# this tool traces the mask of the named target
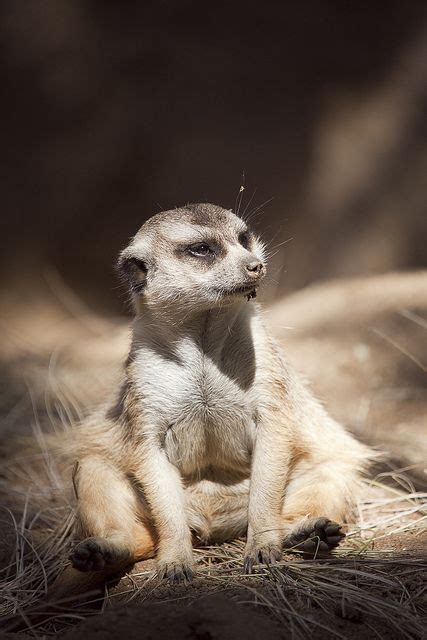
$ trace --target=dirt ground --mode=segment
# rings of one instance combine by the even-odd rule
[[[330,559],[307,560],[296,555],[288,556],[277,566],[258,571],[255,576],[241,576],[242,541],[196,551],[199,576],[189,585],[170,586],[153,583],[153,562],[140,563],[111,590],[103,602],[55,612],[42,619],[45,606],[40,604],[44,584],[39,565],[43,563],[48,583],[58,571],[57,557],[65,555],[70,544],[73,501],[69,471],[58,468],[46,452],[49,433],[68,428],[103,398],[119,376],[128,341],[128,329],[122,318],[100,318],[91,313],[62,282],[48,292],[33,291],[24,299],[19,292],[10,293],[2,300],[3,314],[0,343],[2,421],[0,489],[2,507],[0,557],[4,578],[0,591],[0,613],[4,614],[4,631],[41,636],[57,633],[65,638],[196,638],[200,640],[262,637],[283,638],[421,638],[427,563],[425,537],[426,508],[427,408],[426,378],[427,364],[427,271],[328,283],[313,286],[276,303],[268,310],[267,321],[284,346],[289,359],[311,382],[314,390],[334,415],[363,440],[388,452],[369,485],[356,522],[349,523],[346,544]]]

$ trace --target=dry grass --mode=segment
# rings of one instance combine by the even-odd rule
[[[150,563],[140,563],[122,584],[106,595],[104,609],[137,600],[167,600],[227,590],[247,590],[247,600],[255,603],[284,625],[293,639],[308,638],[317,630],[335,637],[346,638],[329,619],[331,613],[346,620],[363,621],[368,628],[377,629],[379,625],[403,638],[421,638],[421,622],[424,587],[422,577],[427,566],[423,559],[415,557],[411,549],[425,531],[427,516],[427,494],[415,491],[403,474],[395,472],[381,475],[366,485],[366,493],[359,505],[357,522],[351,525],[344,545],[330,558],[303,559],[297,552],[288,555],[277,565],[257,569],[253,576],[242,576],[242,560],[244,541],[238,540],[218,546],[197,549],[198,572],[194,590],[189,593],[185,587],[176,587],[174,596],[157,583]],[[15,628],[17,623],[36,637],[53,634],[66,628],[93,612],[89,608],[59,606],[48,610],[44,603],[49,585],[63,566],[72,543],[73,507],[69,484],[47,449],[36,455],[25,455],[9,464],[5,472],[4,488],[8,487],[8,501],[15,509],[4,507],[5,518],[12,526],[15,538],[11,561],[0,573],[0,615]]]
[[[334,628],[333,617],[329,627],[317,612],[324,612],[329,619],[331,613],[356,622],[364,621],[369,629],[371,620],[375,628],[382,625],[402,638],[420,638],[423,595],[425,591],[422,580],[427,564],[423,559],[408,554],[409,548],[400,545],[402,533],[417,538],[426,532],[424,526],[427,516],[427,494],[413,491],[408,492],[384,482],[384,477],[366,484],[366,495],[359,505],[359,521],[350,527],[345,543],[330,558],[306,560],[297,552],[288,555],[276,565],[258,569],[252,577],[241,576],[244,541],[239,540],[216,547],[210,547],[196,550],[198,561],[198,575],[208,589],[227,590],[238,587],[248,590],[248,601],[255,602],[283,624],[293,638],[309,638],[321,629],[332,637],[347,637]],[[117,589],[115,596],[121,600],[158,598],[158,587],[150,570],[132,573],[132,582],[127,591]],[[376,549],[381,540],[381,549]],[[405,479],[399,475],[399,482]]]

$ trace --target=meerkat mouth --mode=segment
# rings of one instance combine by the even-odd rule
[[[220,293],[224,296],[237,296],[241,295],[247,298],[248,302],[249,301],[257,296],[256,287],[252,284],[247,285],[224,291],[223,289]]]

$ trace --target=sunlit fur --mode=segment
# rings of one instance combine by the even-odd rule
[[[102,570],[156,554],[160,575],[190,577],[193,560],[192,545],[247,535],[246,566],[250,568],[257,558],[272,562],[280,556],[283,544],[292,545],[309,524],[322,516],[343,522],[357,499],[361,474],[371,454],[330,417],[286,361],[281,350],[264,325],[261,309],[246,293],[229,293],[252,282],[254,290],[260,283],[266,268],[248,276],[247,263],[264,263],[264,247],[254,236],[246,248],[238,241],[247,224],[231,212],[206,203],[164,212],[148,220],[121,254],[119,264],[132,289],[135,312],[132,341],[121,390],[113,402],[83,425],[75,477],[78,498],[77,529],[81,541],[73,557],[74,566],[83,571]],[[187,255],[185,247],[197,242],[216,243],[222,250],[218,258],[200,259]]]

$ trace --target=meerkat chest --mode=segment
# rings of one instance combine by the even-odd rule
[[[212,467],[249,469],[255,434],[254,407],[249,386],[243,379],[228,369],[226,363],[201,354],[196,350],[187,350],[184,358],[158,361],[154,372],[145,367],[141,376],[145,379],[144,389],[145,403],[160,416],[164,431],[163,445],[170,460],[185,474],[190,475],[206,467]]]

